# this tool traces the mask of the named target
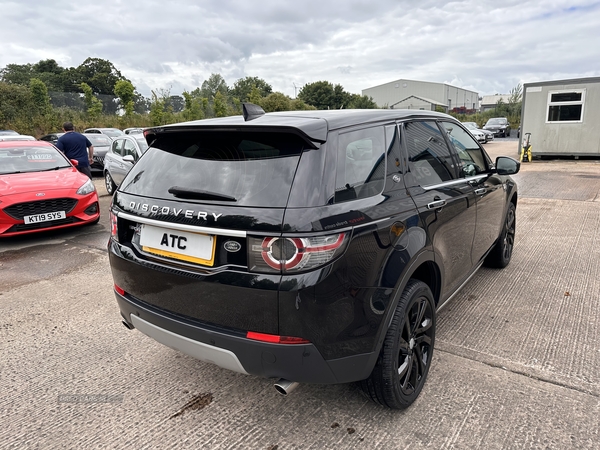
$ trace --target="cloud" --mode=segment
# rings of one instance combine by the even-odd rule
[[[600,75],[597,64],[600,52],[595,44],[600,26],[600,2],[583,0],[498,1],[484,0],[447,1],[425,0],[418,3],[402,0],[327,2],[312,0],[293,2],[246,0],[174,0],[167,3],[154,0],[67,1],[57,0],[34,0],[12,1],[0,0],[3,22],[0,33],[3,50],[0,54],[0,65],[34,63],[42,59],[54,58],[63,66],[77,66],[89,56],[110,60],[146,96],[153,89],[170,89],[174,95],[198,87],[212,73],[220,73],[230,85],[242,76],[258,76],[272,84],[274,89],[292,95],[304,83],[322,80],[341,85],[350,92],[359,93],[364,89],[401,78],[451,83],[485,94],[506,93],[519,82]]]

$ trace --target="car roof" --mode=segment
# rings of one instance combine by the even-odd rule
[[[49,142],[45,141],[33,140],[34,141],[28,140],[16,140],[12,141],[6,140],[8,141],[0,141],[0,148],[13,147],[33,147],[31,146],[38,147],[45,147],[49,146],[55,148],[55,146]]]
[[[10,142],[19,141],[36,141],[35,137],[28,135],[0,135],[0,141],[12,141]]]
[[[224,127],[228,128],[233,127],[237,128],[244,127],[252,128],[269,127],[287,127],[299,129],[312,139],[323,142],[326,140],[328,131],[351,126],[379,122],[389,120],[400,120],[414,118],[450,119],[456,121],[452,116],[431,111],[412,110],[378,109],[358,109],[356,110],[323,110],[293,111],[266,113],[246,122],[242,116],[232,116],[220,118],[207,119],[149,128],[145,132],[147,137],[165,132],[182,131],[206,127]]]

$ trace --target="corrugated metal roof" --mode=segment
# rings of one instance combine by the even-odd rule
[[[504,103],[508,103],[511,97],[511,95],[507,94],[503,94],[501,95],[493,95],[483,96],[482,100],[481,101],[481,106],[497,105],[496,104],[501,98]]]

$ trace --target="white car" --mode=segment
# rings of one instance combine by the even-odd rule
[[[485,130],[480,129],[475,122],[462,122],[464,126],[468,128],[471,133],[476,137],[479,142],[483,142],[485,143],[490,141],[494,139],[494,135],[492,132]],[[485,140],[481,141],[479,137],[475,136],[475,131],[484,134]]]

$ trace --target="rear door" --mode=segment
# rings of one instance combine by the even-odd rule
[[[442,301],[455,290],[469,274],[473,266],[471,254],[476,222],[476,206],[474,189],[464,178],[460,178],[456,161],[437,123],[432,121],[412,121],[403,123],[404,141],[409,158],[409,169],[405,178],[407,187],[416,204],[420,215],[427,228],[429,238],[435,253],[435,257],[442,274],[442,284],[441,295]]]

